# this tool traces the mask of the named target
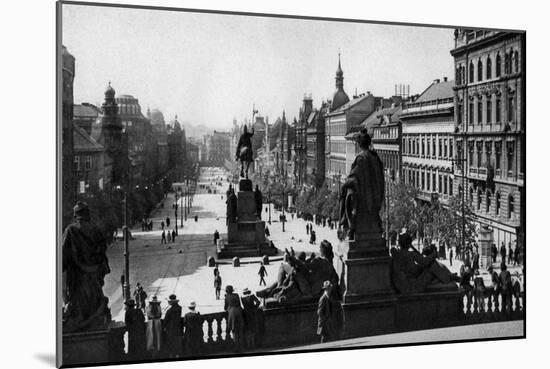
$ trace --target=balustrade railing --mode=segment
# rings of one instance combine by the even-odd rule
[[[495,321],[502,320],[521,319],[524,313],[525,295],[523,291],[516,290],[504,293],[501,289],[496,290],[492,287],[477,288],[475,287],[468,291],[461,289],[460,309],[463,314],[465,324],[471,324],[483,321]]]

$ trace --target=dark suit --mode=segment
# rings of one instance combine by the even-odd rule
[[[182,311],[181,307],[176,303],[171,306],[166,312],[164,320],[164,327],[163,327],[165,342],[166,349],[169,356],[172,357],[179,355],[181,353],[182,343],[183,328]]]
[[[141,309],[129,308],[125,313],[125,324],[128,331],[128,356],[132,359],[138,359],[143,358],[143,354],[145,353],[145,319],[143,313]]]
[[[200,313],[194,311],[190,311],[184,315],[185,332],[184,337],[186,352],[187,355],[194,356],[198,356],[201,352],[204,334],[202,325],[203,321],[200,317]]]
[[[241,298],[244,314],[245,330],[244,328],[246,343],[249,348],[253,348],[255,345],[255,337],[258,330],[258,320],[257,314],[260,303],[259,299],[254,295],[251,294]]]

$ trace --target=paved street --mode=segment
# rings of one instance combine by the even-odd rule
[[[391,345],[412,343],[439,342],[453,340],[473,340],[504,337],[518,337],[523,336],[524,332],[523,321],[510,321],[484,324],[470,325],[436,329],[424,330],[401,333],[383,335],[357,338],[332,342],[294,347],[280,351],[299,350],[309,350],[333,348],[348,348],[366,346]]]

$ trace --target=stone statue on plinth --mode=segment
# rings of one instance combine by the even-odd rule
[[[227,192],[227,198],[226,202],[227,206],[226,217],[226,225],[229,225],[231,223],[235,223],[236,221],[237,209],[237,198],[235,194],[234,190],[230,184],[230,188]]]
[[[351,170],[344,185],[342,187],[340,196],[341,208],[341,214],[340,223],[348,233],[349,240],[353,240],[357,231],[361,231],[364,227],[375,228],[382,233],[381,219],[379,214],[384,200],[384,176],[383,165],[378,155],[371,147],[371,138],[364,127],[360,132],[357,138],[360,147],[362,151],[356,157],[352,165]]]
[[[105,328],[110,316],[107,297],[103,295],[104,276],[110,272],[106,251],[107,245],[105,237],[97,227],[90,221],[90,213],[87,203],[79,201],[73,209],[75,222],[66,228],[63,235],[62,248],[62,269],[63,277],[62,292],[64,305],[63,318],[63,332],[70,332],[99,329]]]
[[[253,160],[253,154],[252,147],[251,138],[254,134],[254,128],[252,128],[252,132],[249,134],[246,124],[244,127],[244,131],[239,140],[236,152],[236,160],[240,161],[241,167],[240,176],[248,179],[248,172],[250,164]],[[246,165],[246,172],[244,169]]]
[[[262,193],[259,188],[257,184],[256,186],[255,193],[256,211],[258,219],[262,220],[261,219],[262,209],[263,202]]]

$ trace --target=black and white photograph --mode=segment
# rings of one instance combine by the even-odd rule
[[[526,85],[526,30],[477,26],[400,23],[303,15],[235,12],[182,8],[58,1],[57,6],[57,124],[57,270],[57,365],[65,367],[157,362],[313,352],[483,340],[521,339],[526,337]]]

